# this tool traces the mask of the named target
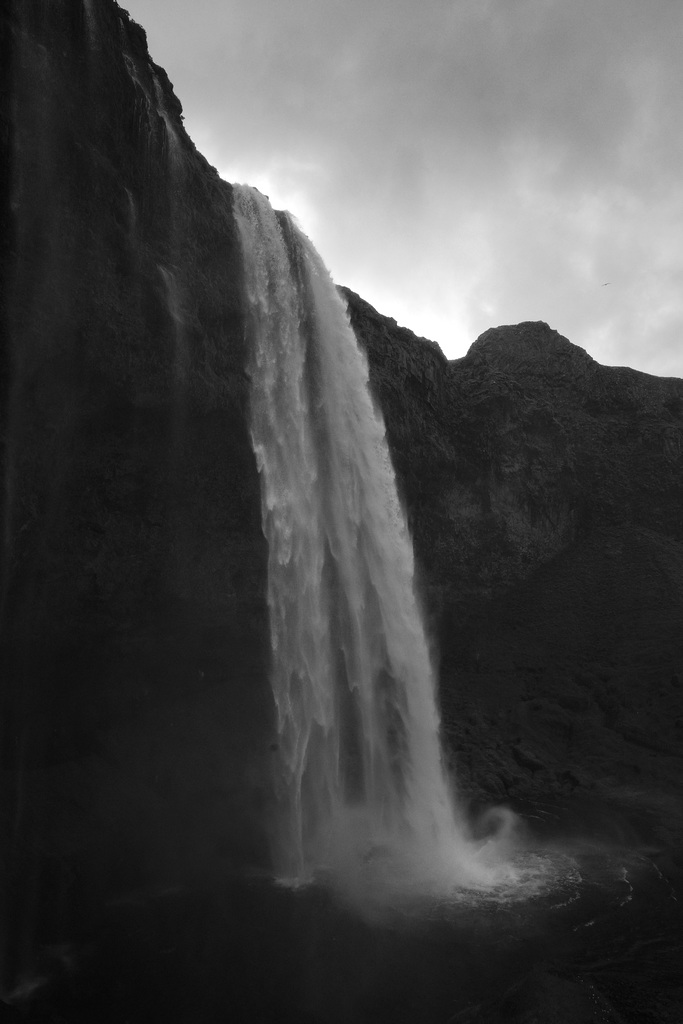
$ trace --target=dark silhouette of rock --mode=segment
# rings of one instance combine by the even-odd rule
[[[195,150],[181,125],[180,106],[163,71],[148,58],[143,31],[114,3],[19,0],[2,5],[2,166],[9,171],[2,184],[2,435],[2,716],[1,729],[3,881],[0,931],[3,991],[13,991],[36,972],[36,950],[60,921],[86,920],[102,900],[144,885],[176,884],[179,877],[267,861],[260,809],[267,783],[270,708],[266,674],[265,546],[260,527],[259,485],[246,424],[247,389],[238,248],[229,187]]]

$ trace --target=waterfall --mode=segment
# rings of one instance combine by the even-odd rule
[[[175,273],[161,264],[157,264],[164,286],[167,308],[172,324],[172,357],[173,375],[177,390],[182,390],[186,385],[188,373],[189,353],[187,344],[185,320],[182,308],[180,290]]]
[[[97,48],[98,37],[97,22],[95,11],[93,7],[93,0],[83,0],[83,9],[86,32],[89,50],[91,52]]]
[[[399,858],[413,870],[455,872],[471,881],[482,878],[483,866],[473,865],[464,826],[455,819],[449,781],[442,762],[433,665],[415,591],[412,544],[398,496],[382,418],[370,396],[367,362],[356,341],[345,306],[317,252],[287,213],[276,213],[259,191],[235,186],[235,212],[241,238],[251,337],[251,431],[261,481],[263,527],[268,543],[268,601],[272,655],[271,680],[277,716],[280,796],[283,807],[276,866],[283,875],[305,880],[323,869]]]
[[[169,161],[172,171],[179,169],[182,165],[182,147],[177,130],[169,113],[166,104],[166,97],[157,77],[153,71],[152,76],[157,109],[164,123],[167,141]],[[178,184],[172,179],[172,185]]]

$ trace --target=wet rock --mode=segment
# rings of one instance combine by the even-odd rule
[[[482,1024],[492,1024],[505,1021],[511,1024],[626,1024],[625,1018],[617,1011],[589,979],[584,980],[566,979],[539,968],[505,995],[498,1006],[483,1018]]]
[[[513,744],[511,748],[512,756],[519,766],[533,772],[544,769],[544,765],[536,756],[520,746]]]

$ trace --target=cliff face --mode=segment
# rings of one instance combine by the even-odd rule
[[[247,431],[247,384],[239,250],[229,188],[197,152],[182,127],[181,109],[166,76],[148,57],[144,33],[113,0],[5,0],[0,8],[0,48],[3,59],[1,248],[3,340],[0,355],[2,416],[2,831],[9,884],[2,889],[4,987],[9,989],[59,919],[96,917],[101,900],[143,885],[266,862],[263,809],[268,803],[271,712],[267,681],[265,567],[258,480]],[[352,321],[366,352],[414,536],[425,610],[440,650],[444,726],[464,792],[478,800],[542,801],[572,794],[625,800],[635,793],[671,792],[680,785],[683,574],[683,383],[600,365],[542,323],[488,330],[457,363],[346,291]]]
[[[259,775],[270,724],[265,661],[264,557],[258,481],[246,425],[247,390],[239,263],[230,189],[195,151],[182,126],[180,107],[164,72],[148,58],[144,33],[112,0],[98,4],[17,0],[1,7],[6,103],[2,111],[3,192],[2,488],[2,836],[10,886],[3,885],[7,972],[49,923],[30,912],[35,893],[50,890],[42,913],[52,920],[82,899],[186,871],[263,859],[261,827],[253,824],[264,780]]]
[[[352,321],[367,350],[373,385],[385,415],[400,484],[412,526],[428,612],[432,617],[442,659],[441,692],[446,732],[455,748],[460,780],[469,794],[501,799],[551,799],[581,789],[615,797],[630,789],[679,786],[682,733],[683,617],[683,382],[601,365],[541,322],[487,330],[460,360],[448,363],[431,343],[415,338],[347,291]]]

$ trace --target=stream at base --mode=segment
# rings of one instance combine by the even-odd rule
[[[561,1024],[675,1024],[683,1009],[680,969],[683,939],[683,874],[669,871],[648,853],[586,843],[549,845],[518,855],[522,886],[487,891],[453,890],[448,896],[385,891],[344,893],[324,878],[294,888],[260,874],[211,883],[132,892],[108,901],[94,935],[61,946],[64,969],[20,1007],[16,1020],[114,1024],[217,1024],[221,1022],[296,1022],[300,1024],[448,1024],[526,1024],[533,1019]],[[382,874],[372,866],[375,882]]]

